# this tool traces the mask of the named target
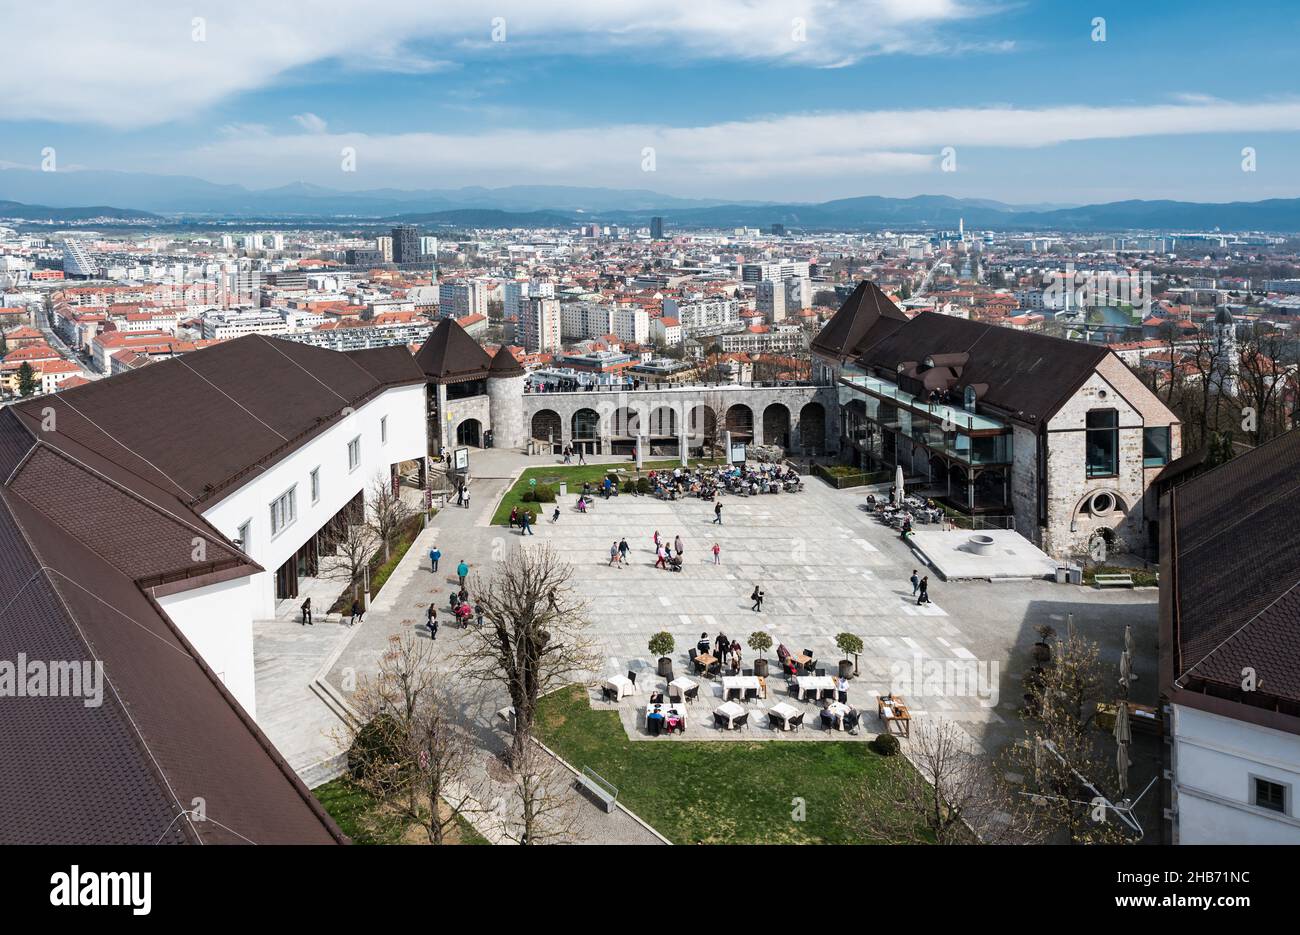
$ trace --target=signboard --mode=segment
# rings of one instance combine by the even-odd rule
[[[746,447],[744,443],[732,443],[729,461],[733,464],[743,464],[746,459]]]
[[[458,473],[463,473],[468,471],[469,463],[469,449],[466,447],[462,447],[453,450],[453,469]]]

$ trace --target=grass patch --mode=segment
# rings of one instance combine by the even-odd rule
[[[1094,584],[1095,575],[1122,574],[1131,575],[1135,587],[1152,586],[1158,586],[1158,570],[1154,569],[1133,568],[1108,565],[1099,565],[1084,569],[1083,582],[1090,586]]]
[[[608,464],[560,465],[530,468],[524,470],[516,481],[502,497],[493,515],[492,525],[508,525],[510,512],[516,506],[534,511],[538,523],[542,522],[553,508],[553,504],[524,502],[523,495],[531,489],[529,481],[535,479],[538,485],[555,485],[567,483],[570,493],[581,489],[583,482],[590,482],[594,487],[598,486],[607,474],[615,474],[620,480],[638,477],[633,461]],[[650,470],[671,469],[681,465],[678,459],[644,462],[642,476]],[[719,463],[709,461],[691,460],[691,465]],[[617,468],[623,468],[623,473],[618,473]]]
[[[860,741],[635,742],[628,739],[616,712],[591,709],[584,687],[575,685],[542,699],[537,726],[539,738],[577,768],[590,767],[618,787],[620,800],[676,844],[862,843],[838,818],[839,802],[846,786],[894,768],[910,768],[902,757],[884,759]],[[805,801],[805,821],[791,820],[794,798]],[[698,704],[691,710],[697,725],[709,717],[709,705]]]
[[[312,790],[318,800],[339,826],[357,845],[390,845],[406,843],[427,843],[427,833],[418,825],[405,825],[397,816],[386,812],[374,798],[343,776]],[[490,843],[462,816],[457,816],[454,828],[447,831],[447,843],[467,845],[486,845]]]

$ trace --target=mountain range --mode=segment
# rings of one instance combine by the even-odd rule
[[[984,199],[929,195],[901,198],[862,196],[815,203],[730,202],[665,196],[648,190],[565,186],[522,185],[499,188],[338,190],[302,182],[261,190],[211,182],[196,177],[90,170],[47,172],[13,168],[0,170],[0,199],[0,217],[75,221],[104,217],[139,220],[158,215],[169,222],[214,220],[341,220],[370,223],[406,222],[434,227],[560,227],[591,223],[645,226],[651,216],[662,216],[669,228],[768,227],[774,223],[805,230],[954,229],[961,220],[971,229],[1042,231],[1215,230],[1300,231],[1300,198],[1224,203],[1132,200],[1080,206],[1048,204],[1019,205]],[[118,207],[100,206],[107,199]]]

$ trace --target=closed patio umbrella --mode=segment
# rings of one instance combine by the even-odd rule
[[[1129,650],[1126,649],[1121,653],[1119,667],[1119,682],[1123,689],[1126,697],[1130,688],[1131,674],[1131,659]]]
[[[1132,630],[1130,625],[1126,625],[1124,633],[1124,647],[1130,657],[1130,669],[1129,678],[1130,682],[1138,679],[1137,673],[1132,672],[1131,661],[1135,656],[1135,644]]]
[[[904,498],[904,474],[902,465],[900,463],[896,468],[894,488],[894,505],[901,505]]]
[[[1131,727],[1128,706],[1126,701],[1120,700],[1117,705],[1115,725],[1113,733],[1117,743],[1126,746],[1131,742]]]
[[[1118,776],[1118,785],[1121,796],[1127,796],[1129,786],[1128,779],[1128,771],[1130,764],[1130,760],[1127,743],[1121,743],[1117,745],[1116,764]]]

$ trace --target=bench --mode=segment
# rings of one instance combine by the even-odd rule
[[[1129,574],[1099,574],[1094,576],[1094,582],[1099,589],[1107,585],[1134,587],[1132,576]]]
[[[577,775],[577,785],[599,803],[607,813],[613,813],[618,793],[617,788],[588,767],[583,767],[582,772]]]

